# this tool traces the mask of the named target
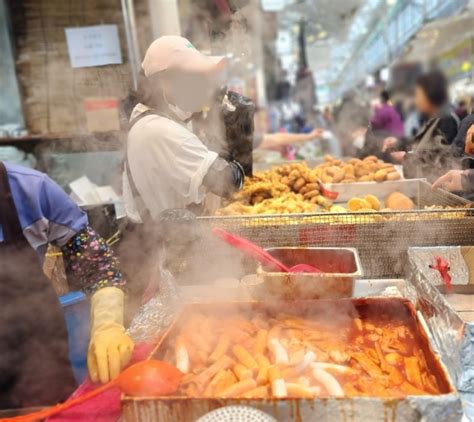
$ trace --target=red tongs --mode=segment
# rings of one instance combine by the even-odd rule
[[[450,274],[449,275],[450,267],[448,261],[439,256],[435,256],[435,264],[433,264],[429,265],[429,268],[439,271],[441,277],[448,290],[451,289],[452,283],[452,278]]]
[[[322,271],[317,268],[306,264],[297,264],[290,268],[275,258],[265,250],[253,243],[236,235],[219,228],[213,228],[212,233],[230,245],[244,252],[261,263],[269,266],[277,271],[283,272],[298,273],[304,272],[313,273],[318,273]]]

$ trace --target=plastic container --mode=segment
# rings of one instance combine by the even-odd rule
[[[85,294],[81,292],[72,292],[60,297],[59,299],[64,312],[68,333],[69,355],[75,378],[78,383],[81,384],[87,375],[87,352],[90,335],[90,304]]]

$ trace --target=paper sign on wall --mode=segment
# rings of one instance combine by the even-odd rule
[[[286,5],[286,0],[261,0],[262,8],[264,11],[269,12],[275,12],[280,11],[284,9]]]
[[[86,114],[86,118],[87,128],[89,132],[102,132],[118,130],[120,129],[120,124],[118,106],[118,100],[114,98],[87,98],[84,102],[84,106]]]
[[[99,66],[113,64],[122,64],[122,58],[117,25],[100,25],[74,28],[65,28],[66,37],[71,66],[75,68]]]

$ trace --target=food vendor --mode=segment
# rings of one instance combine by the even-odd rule
[[[0,162],[0,408],[17,408],[52,404],[67,398],[76,387],[68,356],[68,339],[63,312],[51,283],[44,275],[41,264],[49,243],[61,247],[66,269],[74,281],[75,285],[91,296],[91,337],[88,353],[88,366],[91,379],[104,383],[116,377],[129,359],[133,350],[133,341],[126,335],[123,323],[124,289],[125,283],[118,266],[118,261],[106,243],[88,224],[87,216],[66,194],[62,189],[44,174],[21,166]]]
[[[205,207],[213,209],[218,207],[219,197],[228,197],[242,188],[251,158],[253,135],[253,102],[238,94],[228,92],[222,97],[222,79],[225,68],[224,57],[207,56],[199,52],[187,39],[177,36],[162,36],[150,45],[143,59],[136,97],[138,101],[131,114],[129,125],[123,181],[123,193],[128,223],[119,251],[124,273],[133,275],[133,283],[129,285],[130,310],[140,303],[149,283],[156,260],[157,241],[163,240],[160,234],[160,216],[171,210],[189,211],[196,215],[204,214]],[[230,121],[238,124],[232,126],[230,131],[234,136],[228,137],[229,128],[222,118],[224,109]],[[176,234],[174,243],[187,244],[187,240]],[[236,105],[230,98],[242,100]],[[246,139],[241,136],[249,128]],[[240,124],[247,117],[247,125]]]
[[[177,36],[164,36],[154,41],[149,47],[144,57],[137,95],[139,102],[133,110],[130,121],[123,186],[127,215],[132,222],[156,221],[160,213],[168,209],[191,208],[199,214],[206,193],[211,192],[221,197],[228,196],[242,187],[244,178],[243,164],[239,159],[227,160],[209,148],[192,130],[191,121],[193,115],[207,108],[220,84],[225,62],[223,57],[207,56],[199,52],[187,39]]]

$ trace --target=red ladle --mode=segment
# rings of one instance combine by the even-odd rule
[[[310,273],[320,273],[321,270],[311,265],[305,264],[298,264],[291,267],[288,267],[262,248],[251,242],[234,234],[228,232],[220,228],[213,228],[212,233],[230,245],[244,252],[258,261],[263,264],[270,266],[280,272],[299,273],[305,272]]]
[[[156,360],[145,360],[132,365],[126,369],[114,380],[102,386],[97,389],[77,398],[69,400],[65,402],[30,414],[9,418],[2,418],[0,421],[7,422],[33,422],[50,417],[74,406],[82,403],[92,398],[113,387],[119,387],[122,392],[130,396],[145,396],[149,397],[169,395],[177,391],[183,374],[175,367],[165,362]]]

